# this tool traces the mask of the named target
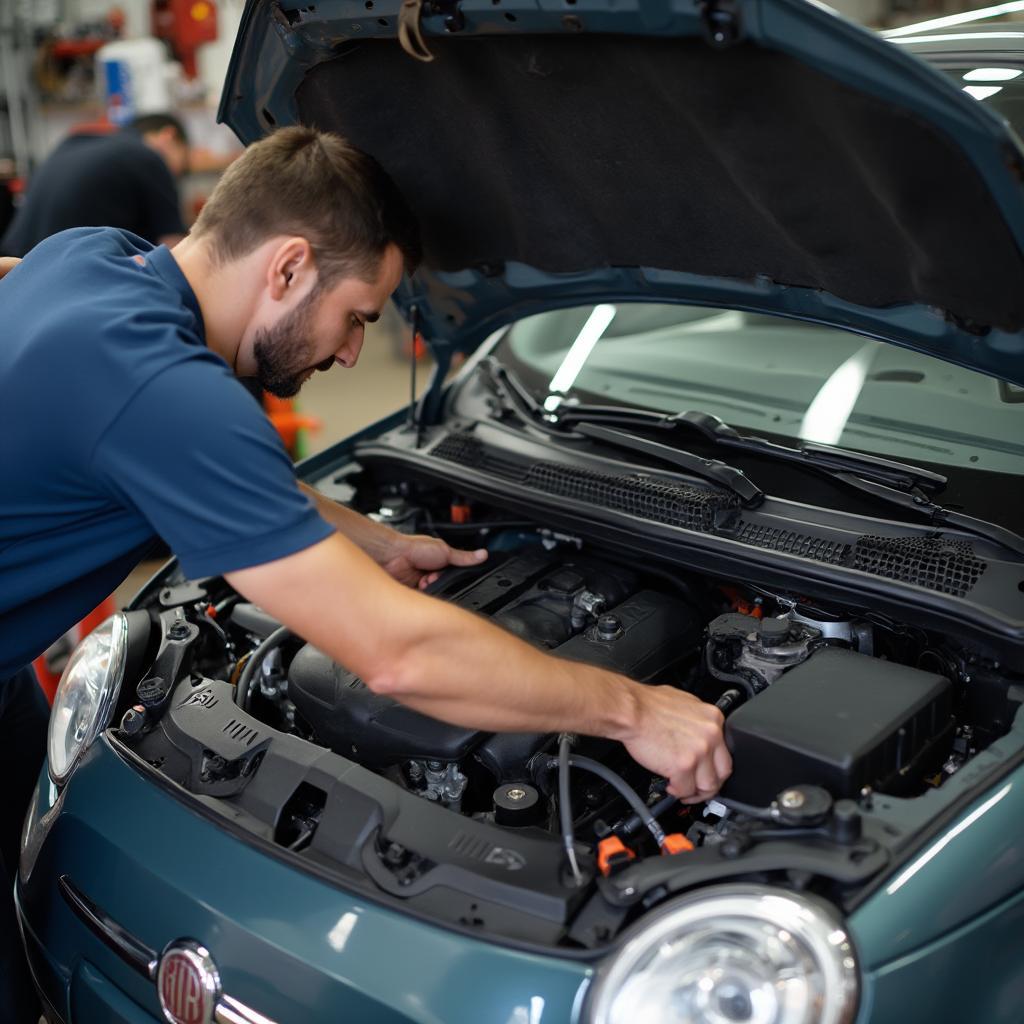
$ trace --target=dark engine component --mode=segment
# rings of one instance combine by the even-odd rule
[[[951,735],[951,684],[945,677],[838,648],[823,648],[773,683],[771,687],[733,712],[727,720],[725,730],[735,768],[721,795],[763,807],[787,787],[808,783],[824,787],[836,798],[856,796],[864,786],[890,792],[932,756],[941,757],[945,742]]]
[[[572,659],[593,663],[646,682],[655,678],[692,650],[701,635],[697,614],[681,600],[637,588],[635,573],[585,558],[557,560],[541,550],[509,558],[483,575],[458,570],[445,576],[433,590],[462,607],[491,617],[496,623],[537,646]],[[446,762],[459,761],[489,735],[444,723],[406,708],[391,698],[374,694],[364,683],[309,644],[294,657],[288,672],[288,695],[320,741],[337,752],[378,768],[417,758]],[[499,735],[489,741],[483,761],[499,780],[522,778],[524,751],[534,753],[541,738],[509,733],[507,745]]]
[[[788,616],[759,618],[741,613],[728,613],[719,616],[709,624],[705,663],[710,673],[721,681],[741,684],[750,696],[764,689],[788,670],[806,660],[815,646],[822,641],[822,632],[805,621],[794,621]]]
[[[508,827],[519,827],[541,824],[546,812],[546,807],[539,792],[534,786],[524,783],[511,783],[498,787],[494,792],[493,797],[495,820],[497,824]]]

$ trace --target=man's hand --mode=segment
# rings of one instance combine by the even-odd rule
[[[641,686],[634,692],[639,704],[636,726],[630,734],[620,737],[634,759],[652,771],[668,778],[668,792],[689,803],[704,802],[715,794],[732,771],[732,760],[724,741],[722,729],[723,715],[714,705],[702,701],[686,692],[666,686]]]
[[[410,587],[424,588],[436,580],[441,570],[450,566],[470,566],[482,563],[487,557],[486,550],[467,551],[452,548],[440,539],[422,535],[405,535],[329,499],[305,483],[300,482],[299,487],[315,504],[321,515],[342,534],[366,553],[394,579]]]
[[[2,278],[17,265],[22,261],[19,258],[11,257],[4,257],[0,256],[0,278]]]
[[[482,549],[471,551],[452,548],[440,539],[423,535],[404,535],[396,533],[391,550],[380,563],[393,578],[406,585],[424,589],[437,579],[441,570],[450,566],[471,566],[481,564],[487,557],[487,551]]]

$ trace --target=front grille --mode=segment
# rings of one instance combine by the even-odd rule
[[[815,561],[830,564],[841,565],[845,563],[851,547],[847,544],[808,534],[742,521],[738,529],[738,539],[750,545],[795,555]]]
[[[712,490],[639,476],[603,473],[543,460],[533,461],[489,447],[473,436],[449,433],[432,451],[434,457],[475,469],[542,492],[633,515],[643,519],[705,533],[715,533],[722,512],[738,508],[738,499]],[[976,557],[969,542],[922,537],[896,538],[864,534],[852,544],[815,535],[741,520],[733,536],[751,546],[787,553],[819,563],[842,566],[962,598],[976,585],[987,565]]]
[[[986,569],[986,564],[975,556],[971,545],[964,541],[951,541],[940,538],[897,538],[867,535],[860,537],[853,549],[852,566],[860,571],[913,584],[962,598],[972,589]]]

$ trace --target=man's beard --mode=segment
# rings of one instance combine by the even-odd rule
[[[328,370],[335,360],[333,356],[317,364],[311,364],[315,345],[312,333],[312,325],[321,291],[317,286],[300,304],[272,327],[258,329],[253,350],[257,368],[256,379],[261,389],[281,398],[292,398],[298,393],[308,374],[314,369]]]

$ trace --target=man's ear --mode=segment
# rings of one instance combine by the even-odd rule
[[[284,239],[273,251],[267,271],[267,284],[271,298],[278,302],[284,300],[290,294],[303,294],[314,286],[317,272],[311,247],[308,241],[299,235]]]

